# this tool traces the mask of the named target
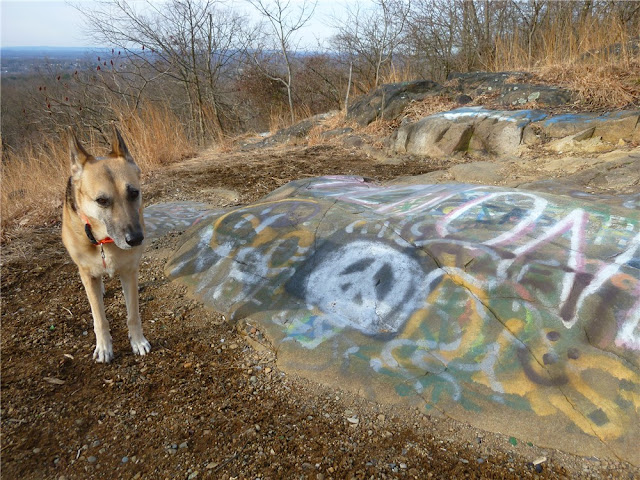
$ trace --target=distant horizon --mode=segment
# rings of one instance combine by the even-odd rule
[[[68,1],[56,0],[0,0],[0,17],[1,21],[0,38],[0,48],[50,48],[103,48],[92,44],[84,28],[84,15]],[[335,30],[327,25],[328,19],[344,11],[349,0],[318,0],[314,17],[299,34],[302,41],[301,50],[313,49],[318,42],[327,40]],[[237,10],[249,13],[252,21],[260,21],[260,16],[244,3],[233,5]],[[83,0],[83,9],[91,10],[96,3],[94,0]],[[365,5],[372,0],[364,0]]]
[[[92,45],[84,46],[59,46],[37,45],[15,45],[8,46],[0,45],[0,49],[5,50],[31,49],[74,49],[81,50],[97,48],[114,48],[107,46],[90,46]]]

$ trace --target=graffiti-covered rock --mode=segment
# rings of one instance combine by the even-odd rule
[[[532,122],[546,118],[546,114],[537,110],[497,111],[485,109],[481,107],[463,107],[451,111],[434,114],[415,122],[400,127],[390,138],[390,147],[394,152],[439,157],[453,153],[473,151],[500,155],[515,153],[521,145],[524,128]]]
[[[166,265],[167,275],[189,285],[196,296],[231,318],[259,323],[276,347],[281,365],[314,379],[356,391],[372,399],[405,403],[430,412],[440,412],[475,425],[580,454],[619,457],[639,466],[640,421],[640,214],[636,211],[529,191],[459,184],[424,185],[406,183],[382,186],[357,177],[324,177],[289,183],[257,203],[203,217],[185,236],[186,241]]]
[[[586,134],[579,140],[584,140],[594,137],[598,137],[607,142],[614,144],[622,140],[626,142],[631,141],[640,141],[640,111],[634,110],[627,110],[601,114],[591,113],[567,114],[557,115],[532,123],[533,128],[539,127],[548,138],[555,139],[581,134]]]
[[[404,124],[389,137],[388,145],[393,153],[406,153],[423,156],[442,157],[457,152],[467,152],[486,153],[500,156],[518,153],[522,147],[543,144],[546,148],[558,152],[590,153],[608,151],[621,143],[640,141],[640,111],[626,111],[603,114],[568,114],[552,115],[540,110],[492,110],[476,106],[471,106],[434,114],[412,123]]]

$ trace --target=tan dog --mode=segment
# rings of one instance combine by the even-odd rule
[[[131,156],[118,130],[114,128],[111,152],[106,157],[96,158],[87,152],[70,129],[69,142],[71,157],[71,176],[68,181],[63,212],[62,241],[77,266],[91,306],[96,338],[96,346],[93,357],[97,362],[110,362],[113,357],[112,339],[105,313],[103,298],[104,287],[102,277],[105,273],[111,276],[118,274],[122,284],[127,310],[127,322],[132,349],[136,354],[145,355],[151,348],[142,330],[138,301],[138,270],[143,250],[144,228],[142,200],[140,190],[140,170]]]

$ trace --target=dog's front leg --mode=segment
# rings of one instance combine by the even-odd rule
[[[144,355],[150,351],[151,347],[143,333],[139,311],[138,294],[138,284],[137,271],[123,273],[120,277],[127,309],[127,324],[129,332],[129,337],[133,352],[140,355]]]
[[[109,324],[107,320],[104,307],[103,294],[104,287],[102,277],[93,277],[87,272],[80,269],[80,275],[90,303],[94,324],[94,330],[96,338],[96,347],[93,354],[93,358],[100,363],[109,363],[113,358],[113,354],[112,339],[109,328]]]

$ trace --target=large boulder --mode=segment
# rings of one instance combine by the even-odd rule
[[[467,73],[453,73],[449,75],[447,84],[449,88],[453,88],[474,98],[481,95],[495,95],[501,104],[507,106],[516,106],[534,102],[541,107],[556,107],[571,103],[574,97],[572,92],[563,88],[547,85],[539,85],[531,82],[533,79],[531,73],[521,72],[469,72]]]
[[[640,110],[626,110],[601,114],[595,113],[563,114],[552,116],[532,123],[529,127],[542,131],[547,138],[554,139],[565,138],[584,133],[582,140],[594,137],[599,137],[604,141],[614,144],[621,140],[628,142],[640,142]]]
[[[356,121],[360,126],[365,126],[377,119],[393,120],[400,116],[410,102],[417,101],[441,93],[442,87],[435,82],[428,80],[384,84],[365,95],[358,97],[354,103],[348,107],[347,119]]]
[[[481,107],[464,107],[450,111],[434,114],[415,122],[400,127],[389,139],[389,146],[393,152],[439,157],[449,155],[456,152],[474,151],[499,155],[515,153],[521,145],[524,128],[530,123],[547,117],[545,113],[535,110],[499,111],[485,109]]]
[[[388,138],[388,145],[393,152],[436,157],[448,156],[456,152],[474,152],[498,155],[507,155],[517,153],[523,145],[544,145],[553,152],[594,153],[610,151],[620,142],[640,142],[640,111],[624,111],[601,114],[592,113],[551,115],[540,110],[492,110],[477,106],[460,108],[427,116],[415,122],[403,125]]]
[[[188,285],[199,298],[234,321],[246,320],[259,325],[278,353],[278,360],[284,369],[382,401],[401,402],[432,413],[442,412],[473,425],[575,453],[623,459],[640,467],[640,298],[640,212],[546,194],[465,184],[424,185],[410,183],[381,186],[357,177],[324,177],[290,183],[255,204],[212,214],[184,235],[185,242],[166,265],[167,275]]]

